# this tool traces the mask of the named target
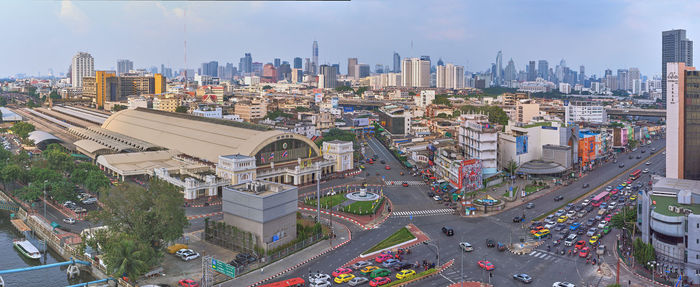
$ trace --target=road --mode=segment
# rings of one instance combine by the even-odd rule
[[[444,262],[451,259],[456,259],[455,265],[440,275],[421,282],[421,286],[446,286],[460,279],[462,254],[464,257],[464,280],[490,282],[496,286],[518,286],[512,278],[513,273],[526,272],[535,278],[536,286],[548,286],[557,281],[567,281],[577,284],[596,282],[601,278],[596,272],[597,267],[585,264],[585,260],[577,257],[562,256],[546,251],[546,247],[530,254],[518,256],[507,252],[501,252],[485,247],[485,239],[489,238],[506,243],[513,242],[529,233],[518,224],[512,223],[512,218],[523,213],[523,208],[514,208],[492,216],[477,218],[463,218],[453,215],[418,216],[410,217],[391,217],[378,229],[354,232],[352,241],[346,245],[319,258],[279,278],[305,277],[310,272],[320,271],[326,273],[331,272],[408,223],[413,223],[431,237],[432,242],[440,246],[440,261]],[[643,165],[652,146],[658,151],[665,145],[664,140],[656,140],[649,146],[643,148],[648,152],[642,154],[640,148],[631,160],[626,154],[619,156],[619,162],[625,162],[625,168],[619,168],[617,163],[610,162],[599,166],[577,182],[534,200],[535,208],[524,211],[529,219],[550,211],[567,201],[586,193],[605,187],[610,180],[619,180],[627,177],[627,169],[639,163],[657,173],[663,172],[664,156],[660,153],[653,157],[649,166]],[[428,190],[427,186],[416,185],[407,187],[386,187],[384,191],[394,204],[394,211],[406,210],[411,211],[430,210],[445,208],[429,200],[425,194]],[[383,164],[364,164],[372,175],[379,173],[388,179],[411,180],[411,176],[399,176],[400,171],[408,172],[373,138],[369,143],[370,150],[391,166],[392,170],[382,170]],[[435,249],[427,246],[419,246],[405,259],[409,262],[426,260],[436,262]],[[476,266],[477,260],[489,260],[497,266],[492,278]],[[464,254],[457,248],[460,241],[468,241],[474,245],[475,251]],[[451,237],[444,236],[440,228],[446,224],[455,230],[455,235]],[[603,243],[610,246],[613,235],[609,235],[603,238]],[[552,199],[557,195],[564,195],[564,201],[556,202]],[[637,182],[648,182],[648,174]],[[604,260],[613,264],[610,258],[605,257]],[[581,187],[586,183],[590,185],[587,189]],[[642,159],[636,159],[636,155],[641,155]]]

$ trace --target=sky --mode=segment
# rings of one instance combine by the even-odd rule
[[[584,64],[587,75],[602,75],[605,69],[638,67],[645,76],[660,75],[661,57],[661,30],[686,29],[690,40],[700,41],[700,1],[591,0],[581,1],[541,0],[440,1],[414,0],[381,1],[359,0],[345,2],[179,1],[35,1],[4,0],[0,3],[0,24],[3,28],[0,46],[0,78],[22,73],[29,75],[47,75],[52,68],[55,75],[67,72],[72,56],[81,50],[90,53],[95,59],[95,69],[116,69],[116,60],[123,58],[133,60],[135,69],[164,65],[177,69],[184,67],[184,41],[187,41],[187,67],[196,69],[205,61],[218,60],[220,65],[230,62],[236,66],[245,52],[252,53],[253,61],[267,63],[278,57],[291,63],[294,57],[310,58],[313,40],[319,41],[319,64],[340,63],[342,73],[346,72],[347,57],[358,57],[360,63],[391,65],[394,50],[404,57],[430,56],[434,64],[440,57],[445,62],[465,66],[465,70],[475,72],[489,69],[500,49],[503,54],[503,68],[512,57],[517,68],[524,70],[528,61],[545,59],[552,68],[563,58],[574,71]]]

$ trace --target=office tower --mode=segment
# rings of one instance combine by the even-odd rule
[[[127,59],[121,59],[117,60],[117,75],[121,75],[125,73],[127,73],[131,70],[133,70],[133,62]]]
[[[437,66],[436,77],[436,88],[456,89],[460,89],[464,88],[464,67],[449,63],[445,65],[441,65]]]
[[[331,66],[335,67],[335,70],[337,74],[339,74],[340,68],[339,64],[337,63],[335,64],[331,64]]]
[[[549,80],[548,74],[549,72],[548,62],[545,60],[539,60],[538,63],[537,72],[537,76],[545,80]]]
[[[497,54],[496,61],[496,66],[495,81],[496,85],[500,86],[503,81],[503,77],[502,60],[502,51],[499,50]]]
[[[430,62],[431,61],[430,56],[424,55],[420,57],[420,60],[426,61]]]
[[[670,178],[700,180],[700,158],[696,153],[700,148],[700,72],[682,62],[667,63],[666,86],[667,91],[666,100],[667,111],[666,146],[666,176]]]
[[[82,79],[86,76],[94,76],[94,60],[92,56],[88,53],[84,52],[79,52],[72,58],[71,71],[71,81],[72,87],[79,88],[83,86]]]
[[[384,69],[383,65],[379,64],[376,64],[375,67],[375,73],[379,74],[384,73]]]
[[[293,61],[293,68],[296,69],[302,69],[302,58],[298,57],[295,57]]]
[[[263,66],[263,70],[261,80],[262,83],[276,83],[277,81],[277,73],[276,69],[272,63],[268,63]]]
[[[680,62],[685,63],[686,66],[693,66],[693,42],[686,37],[686,31],[682,29],[678,29],[676,30],[662,31],[662,96],[665,101],[667,93],[666,87],[667,63],[672,62]]]
[[[214,77],[218,77],[218,62],[216,61],[211,61],[207,63],[202,63],[201,71],[200,75],[206,75]]]
[[[511,82],[516,80],[516,74],[517,74],[514,62],[511,57],[505,69],[504,74],[504,79],[507,87],[508,86],[509,86]]]
[[[369,76],[370,72],[370,68],[368,64],[361,64],[363,63],[354,65],[354,71],[353,73],[356,79],[359,79],[364,78]]]
[[[585,80],[585,68],[582,64],[579,68],[578,82],[581,84],[584,84]]]
[[[293,68],[291,71],[291,78],[290,82],[293,83],[299,83],[303,81],[303,70],[299,68]]]
[[[641,74],[638,68],[633,67],[628,69],[629,90],[633,91],[633,93],[639,95],[639,93],[641,89]]]
[[[394,52],[393,57],[393,71],[394,73],[398,73],[401,72],[401,60],[400,55],[396,52]]]
[[[355,69],[355,67],[358,63],[358,59],[356,58],[348,58],[348,62],[347,73],[348,78],[356,78]]]
[[[617,72],[617,84],[618,84],[616,89],[621,90],[625,90],[625,91],[629,90],[629,73],[627,69],[618,69]]]
[[[536,71],[535,65],[535,61],[529,61],[529,63],[527,69],[527,81],[535,81],[537,76]]]
[[[439,58],[439,61],[438,59],[437,63],[438,68],[439,66],[443,66],[445,65],[441,58]]]
[[[240,58],[239,66],[238,69],[240,73],[246,75],[251,73],[252,71],[252,58],[251,53],[246,53],[245,52],[244,57]]]
[[[317,74],[318,70],[317,71],[318,63],[318,45],[317,41],[314,41],[312,47],[312,69],[311,71],[313,74]]]
[[[419,58],[406,58],[402,60],[401,74],[401,78],[402,86],[407,87],[430,87],[430,61]]]
[[[311,58],[305,58],[305,62],[304,67],[305,74],[312,74],[312,65],[310,59]]]
[[[285,61],[277,68],[277,79],[278,81],[285,80],[290,81],[291,79],[291,67],[289,63]]]
[[[279,58],[274,58],[273,63],[275,68],[278,68],[281,64],[281,59]]]
[[[337,87],[337,68],[333,66],[323,65],[320,66],[319,81],[319,88],[333,89]]]
[[[259,62],[253,62],[251,65],[251,74],[258,76],[261,76],[263,68],[263,64]]]

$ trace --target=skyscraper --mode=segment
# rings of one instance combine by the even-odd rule
[[[131,70],[133,70],[133,62],[127,59],[121,59],[117,60],[117,75],[121,75],[125,73],[127,73]]]
[[[537,72],[537,76],[545,80],[549,80],[548,74],[549,70],[548,63],[546,60],[539,60],[538,63]]]
[[[88,53],[84,52],[80,52],[72,58],[71,71],[71,83],[72,87],[81,88],[83,83],[82,81],[83,77],[88,76],[94,76],[94,58]]]
[[[430,61],[419,58],[406,58],[402,60],[401,77],[402,86],[407,87],[430,87]]]
[[[517,73],[516,70],[514,62],[511,57],[505,69],[504,74],[504,78],[506,85],[506,86],[510,86],[510,82],[516,80]]]
[[[393,71],[394,73],[398,73],[401,72],[401,60],[400,55],[396,52],[394,52],[393,57]]]
[[[537,76],[536,71],[535,65],[535,61],[529,61],[529,63],[527,69],[527,81],[535,81]]]
[[[312,47],[312,68],[311,73],[315,74],[317,73],[318,61],[318,45],[317,41],[314,40]]]
[[[279,67],[281,63],[281,59],[279,58],[274,58],[273,63],[274,67],[277,68]]]
[[[635,94],[639,95],[639,94],[641,90],[641,76],[640,72],[638,68],[632,67],[633,68],[629,68],[628,72],[629,84],[629,90],[633,92],[633,94]]]
[[[358,63],[358,59],[356,58],[348,58],[347,74],[348,78],[356,78],[355,69],[355,67]]]
[[[666,102],[667,108],[666,167],[666,176],[670,178],[700,180],[700,158],[695,154],[700,148],[700,72],[696,71],[694,67],[686,66],[684,62],[667,63],[666,76],[667,89]]]
[[[666,101],[667,89],[666,83],[667,69],[667,63],[680,62],[685,63],[686,66],[693,66],[693,42],[686,37],[686,31],[682,29],[678,29],[676,30],[662,31],[662,98]]]
[[[502,57],[502,51],[499,50],[497,54],[496,61],[496,65],[495,82],[497,86],[501,85],[503,81],[503,76]]]
[[[437,66],[443,66],[445,65],[441,58],[439,58],[439,60],[437,62]]]
[[[240,58],[239,67],[238,69],[241,74],[246,75],[250,74],[252,71],[252,58],[251,53],[246,53],[245,52],[244,57]]]
[[[321,65],[319,72],[319,88],[333,89],[337,87],[337,71],[336,67],[327,65]]]
[[[312,74],[313,70],[312,64],[310,58],[305,58],[304,70],[305,74]]]
[[[436,88],[459,89],[464,88],[464,67],[449,63],[445,65],[438,65],[436,73]]]
[[[629,76],[629,71],[626,69],[618,69],[617,72],[617,82],[618,84],[616,89],[620,90],[624,90],[626,91],[630,89],[629,87],[629,83],[630,79]]]
[[[579,69],[579,73],[578,78],[579,76],[579,82],[580,84],[584,84],[585,80],[585,68],[582,64]]]
[[[202,75],[206,75],[214,77],[218,77],[218,61],[211,61],[207,63],[202,63],[201,74]]]
[[[293,61],[293,68],[296,69],[302,69],[302,58],[298,57],[295,57]]]
[[[370,72],[370,68],[368,64],[364,64],[360,63],[361,64],[356,64],[352,67],[354,68],[353,74],[356,79],[360,79],[369,76]]]

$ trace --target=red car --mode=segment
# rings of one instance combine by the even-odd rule
[[[610,222],[611,218],[609,215],[605,217],[604,220],[608,222]]]
[[[179,286],[188,287],[198,287],[200,286],[199,283],[198,283],[192,279],[183,279],[177,282]]]
[[[612,190],[611,190],[610,194],[613,195],[617,193],[618,193],[618,189],[614,189]]]
[[[373,287],[384,285],[389,283],[392,281],[387,277],[376,277],[369,282],[369,285]]]
[[[495,266],[489,261],[481,260],[483,261],[478,261],[478,265],[479,267],[488,271],[494,270],[495,268]]]
[[[347,274],[352,273],[352,270],[348,268],[344,268],[342,267],[337,269],[333,272],[332,273],[332,277],[337,277],[343,274]]]
[[[581,241],[577,241],[575,245],[575,248],[578,249],[584,248],[586,246],[586,242],[583,240],[579,240]]]
[[[589,251],[588,247],[584,247],[580,250],[579,255],[579,257],[585,258],[586,257],[589,255]]]
[[[392,168],[388,165],[386,165],[385,168],[386,170],[390,170]]]
[[[629,185],[633,183],[631,180],[627,180],[629,181],[626,181],[627,185]]]
[[[389,254],[379,254],[375,259],[375,260],[377,263],[381,263],[389,259],[393,258],[393,256]]]
[[[407,182],[403,182],[402,185],[404,187],[408,187],[409,186]]]

